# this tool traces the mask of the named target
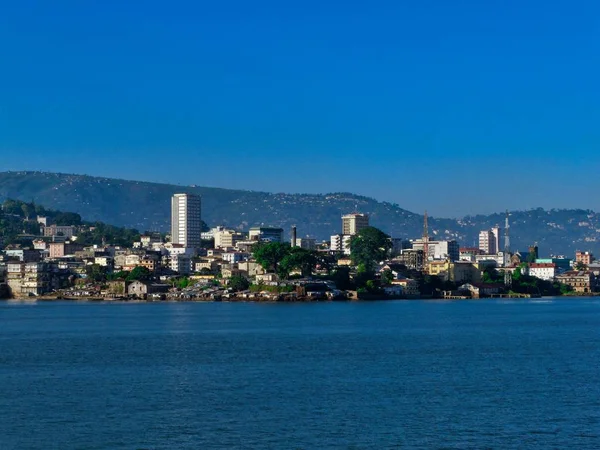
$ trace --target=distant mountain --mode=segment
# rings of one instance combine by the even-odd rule
[[[170,218],[170,197],[177,192],[197,193],[202,196],[202,218],[209,226],[224,225],[239,229],[262,224],[280,226],[287,230],[293,225],[297,225],[299,238],[308,235],[323,240],[341,230],[341,215],[356,211],[369,213],[372,224],[395,237],[414,238],[422,236],[424,216],[401,209],[398,205],[348,193],[304,194],[269,193],[193,186],[182,186],[77,175],[37,172],[0,172],[0,201],[10,198],[37,202],[51,208],[77,212],[88,220],[98,220],[120,226],[131,227],[141,230],[168,231]],[[511,212],[511,246],[513,250],[524,250],[537,241],[542,255],[561,254],[572,255],[576,249],[600,252],[600,215],[590,210],[545,210],[539,209]],[[479,231],[498,224],[503,226],[505,213],[471,216],[458,219],[429,218],[430,236],[437,238],[455,238],[464,246],[476,246]]]

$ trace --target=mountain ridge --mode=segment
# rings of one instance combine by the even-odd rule
[[[33,200],[48,207],[76,212],[89,220],[99,220],[119,226],[136,228],[142,230],[164,231],[169,228],[170,212],[170,197],[177,192],[190,192],[202,195],[202,218],[211,226],[224,225],[243,230],[260,224],[281,226],[287,231],[293,225],[297,225],[299,238],[308,235],[322,240],[341,231],[341,215],[357,210],[369,214],[372,225],[397,238],[417,238],[423,233],[423,216],[401,208],[398,204],[377,200],[366,196],[343,192],[320,194],[291,194],[209,187],[196,185],[180,185],[84,175],[34,171],[0,171],[0,201],[11,198],[27,201]],[[526,250],[528,245],[538,242],[542,255],[561,254],[572,255],[575,250],[600,251],[600,215],[590,209],[536,209],[522,211],[511,211],[511,238],[512,250]],[[429,217],[430,237],[442,239],[457,239],[461,246],[476,246],[479,231],[497,225],[503,226],[505,213],[469,215],[455,219]]]

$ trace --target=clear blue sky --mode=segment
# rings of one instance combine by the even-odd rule
[[[33,169],[279,192],[317,192],[350,191],[397,203],[410,210],[450,216],[530,207],[600,207],[600,199],[592,185],[600,166],[600,1],[480,0],[358,1],[187,1],[21,1],[5,2],[0,15],[0,170]]]

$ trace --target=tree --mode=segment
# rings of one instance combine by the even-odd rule
[[[231,289],[235,292],[243,291],[248,289],[250,285],[249,281],[244,277],[243,276],[235,275],[237,276],[232,276],[229,281],[228,286]]]
[[[366,227],[353,236],[350,242],[351,257],[354,265],[364,265],[365,271],[369,273],[374,273],[374,269],[377,263],[386,258],[392,246],[389,236],[384,233],[380,230],[374,227]]]
[[[339,267],[333,272],[331,277],[337,288],[341,290],[348,290],[353,287],[350,278],[350,271],[348,267]]]
[[[290,248],[288,254],[284,256],[279,266],[278,274],[284,278],[286,278],[293,269],[300,269],[303,277],[310,277],[317,264],[317,259],[315,255],[315,252],[297,247]]]
[[[390,285],[393,279],[394,279],[394,275],[392,271],[389,269],[385,269],[385,270],[381,272],[381,283],[384,285]]]
[[[136,266],[129,274],[126,279],[128,281],[146,281],[150,279],[151,275],[151,274],[150,270],[145,267],[141,266]]]
[[[271,242],[269,243],[257,243],[253,249],[253,254],[257,262],[267,271],[271,271],[278,272],[279,265],[286,255],[288,255],[290,251],[290,245],[286,243]]]
[[[103,282],[107,280],[107,273],[108,271],[106,267],[96,264],[86,265],[85,271],[88,279],[93,282]]]
[[[29,221],[31,214],[33,214],[35,211],[35,207],[32,205],[25,203],[24,202],[21,206],[24,217],[26,221]]]
[[[581,261],[577,262],[574,267],[576,269],[574,270],[582,271],[587,270],[587,266]]]

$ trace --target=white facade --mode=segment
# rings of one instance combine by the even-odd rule
[[[496,254],[498,250],[497,251],[495,236],[491,230],[482,230],[479,234],[479,248],[483,253],[487,255],[491,255]]]
[[[556,267],[554,264],[540,263],[534,263],[529,265],[529,275],[543,280],[549,281],[553,281],[556,275]]]
[[[343,235],[340,234],[336,235],[331,236],[330,250],[333,251],[342,252],[346,255],[350,255],[350,243],[352,236],[348,235]]]
[[[201,200],[200,196],[192,194],[176,194],[172,197],[171,238],[172,244],[180,244],[186,247],[195,247],[197,248],[201,246]]]
[[[459,260],[459,246],[456,240],[452,240],[448,241],[428,241],[428,253],[427,258],[430,259],[439,260],[448,259],[452,261],[456,261]],[[420,250],[424,251],[425,244],[423,239],[417,239],[412,242],[413,250]]]
[[[249,253],[241,252],[226,252],[221,254],[221,258],[230,264],[234,264],[248,259],[251,255]]]

